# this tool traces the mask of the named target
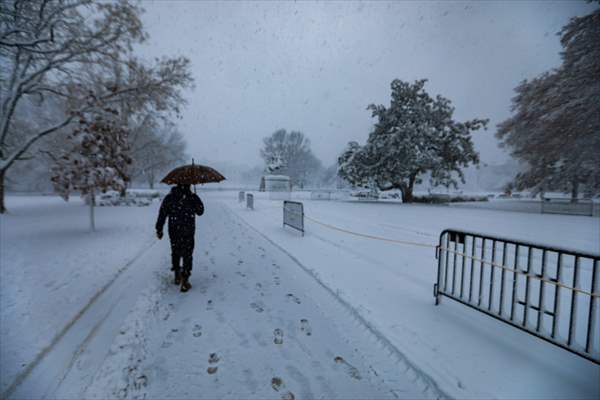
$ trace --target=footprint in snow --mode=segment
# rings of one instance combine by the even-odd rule
[[[271,383],[272,388],[276,391],[279,391],[282,387],[283,386],[283,382],[281,378],[277,377],[273,377]]]
[[[307,336],[311,336],[312,334],[312,329],[307,319],[301,319],[300,322],[300,327],[301,331],[307,335]]]
[[[220,360],[220,359],[216,353],[210,353],[208,361],[210,365],[207,369],[207,373],[209,374],[213,374],[217,372],[218,368],[217,364]]]
[[[279,345],[283,343],[283,338],[284,334],[282,329],[277,328],[277,329],[274,330],[274,343]]]
[[[274,390],[278,392],[284,391],[286,387],[283,381],[280,377],[273,377],[271,381],[271,385]],[[295,398],[294,394],[290,391],[286,391],[282,393],[281,398],[283,400],[294,400]]]
[[[208,311],[213,310],[214,307],[213,302],[212,300],[208,300],[206,310]]]
[[[147,383],[147,378],[145,375],[141,375],[137,377],[136,376],[134,383],[134,387],[136,390],[140,390],[141,388],[146,387]]]
[[[286,297],[288,301],[292,301],[296,303],[297,304],[301,304],[301,302],[299,298],[293,294],[292,293],[288,293],[286,296]]]
[[[195,324],[192,330],[192,333],[194,337],[200,337],[202,334],[202,328],[199,324]]]
[[[346,370],[346,371],[353,379],[360,380],[362,379],[360,373],[357,368],[350,364],[346,361],[340,356],[336,356],[334,360],[336,364],[340,364],[343,365]]]
[[[208,359],[209,364],[214,364],[221,360],[220,359],[216,353],[211,353],[209,356],[209,361]]]
[[[281,397],[282,400],[295,400],[295,397],[293,393],[289,391],[284,393],[283,393]]]
[[[246,277],[246,273],[245,275],[244,273],[240,271],[236,271],[236,274],[242,277]]]
[[[261,302],[253,302],[249,305],[256,311],[259,312],[259,313],[264,311],[264,304]]]
[[[264,293],[262,290],[262,288],[263,288],[261,283],[256,283],[255,288],[255,290],[259,293],[261,297],[264,297],[265,294]]]

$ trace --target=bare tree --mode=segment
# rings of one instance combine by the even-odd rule
[[[119,120],[118,111],[110,109],[103,109],[99,112],[91,112],[79,115],[78,125],[69,136],[69,147],[61,152],[60,157],[56,158],[52,170],[53,175],[51,179],[57,192],[67,201],[72,191],[77,191],[82,195],[87,197],[90,208],[90,230],[95,231],[94,207],[95,203],[95,194],[99,191],[104,192],[108,189],[121,190],[126,184],[128,177],[125,172],[126,166],[132,162],[128,154],[127,132]]]
[[[145,36],[139,16],[141,9],[125,0],[107,3],[98,3],[88,0],[42,1],[34,2],[14,0],[0,2],[0,61],[4,67],[0,73],[0,212],[4,212],[4,178],[7,171],[17,161],[25,157],[33,145],[43,138],[60,130],[77,121],[78,117],[94,108],[101,108],[125,103],[133,110],[149,109],[178,111],[183,101],[180,89],[191,85],[188,60],[184,58],[162,59],[152,66],[148,66],[128,56],[134,44],[144,40]],[[25,132],[17,128],[14,116],[24,99],[35,97],[42,101],[50,97],[64,101],[68,111],[55,116],[52,122]],[[115,65],[123,65],[128,80],[120,81],[106,71],[115,71]]]
[[[288,133],[285,129],[279,129],[270,136],[263,139],[264,145],[260,152],[261,156],[265,162],[266,168],[269,172],[277,172],[290,176],[292,184],[302,187],[306,184],[316,180],[316,175],[322,168],[322,164],[312,152],[310,145],[310,141],[302,132],[292,131]]]
[[[131,141],[131,154],[133,161],[131,166],[132,176],[132,180],[137,179],[145,181],[150,188],[154,188],[154,184],[158,181],[159,175],[179,163],[184,162],[186,158],[185,151],[186,144],[182,135],[173,124],[166,122],[159,124],[155,121],[151,124],[147,119],[145,124],[132,135]]]

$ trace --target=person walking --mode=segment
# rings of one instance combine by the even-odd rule
[[[195,226],[195,215],[201,216],[204,212],[204,206],[201,200],[196,194],[191,192],[189,184],[179,184],[171,188],[170,192],[163,200],[161,204],[155,228],[158,239],[162,239],[163,235],[163,227],[168,217],[168,230],[171,246],[172,266],[171,270],[174,271],[174,283],[181,286],[180,288],[181,292],[187,292],[191,287],[189,280],[191,274],[193,258]],[[180,265],[182,259],[184,265]]]

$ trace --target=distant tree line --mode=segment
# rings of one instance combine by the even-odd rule
[[[4,196],[5,179],[15,165],[28,160],[42,160],[49,164],[54,189],[66,199],[73,190],[85,195],[111,189],[122,191],[133,178],[144,179],[151,185],[155,182],[157,173],[183,158],[184,140],[169,121],[185,103],[181,90],[193,86],[187,58],[160,58],[152,63],[143,62],[133,54],[133,46],[147,39],[140,17],[141,8],[127,0],[111,2],[95,2],[90,0],[36,1],[0,1],[0,161],[0,213],[5,211]]]

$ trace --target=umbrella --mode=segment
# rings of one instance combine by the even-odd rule
[[[208,183],[213,182],[219,182],[226,179],[224,176],[214,169],[207,166],[196,164],[192,163],[192,164],[178,167],[169,172],[161,181],[163,183],[172,185],[179,184],[189,184],[191,185]]]

